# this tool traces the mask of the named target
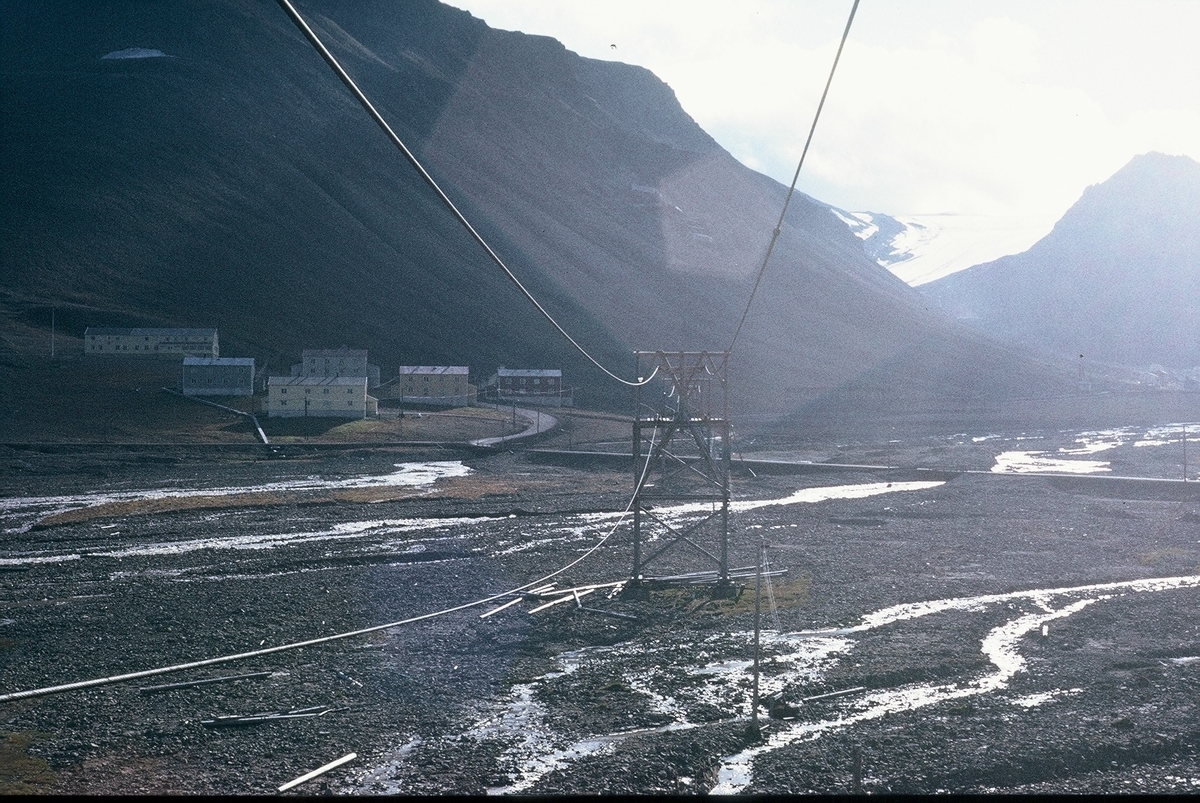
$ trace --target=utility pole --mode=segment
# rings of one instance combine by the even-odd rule
[[[758,712],[760,700],[760,646],[761,624],[761,591],[765,546],[765,538],[760,535],[760,540],[755,585],[754,644],[753,659],[753,682],[751,722],[747,732],[747,738],[757,742],[761,737],[758,719]]]
[[[56,308],[52,307],[52,321],[51,344],[51,359],[55,359],[55,345],[56,323]]]

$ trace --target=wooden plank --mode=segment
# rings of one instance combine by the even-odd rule
[[[322,774],[357,758],[357,754],[352,752],[321,767],[292,780],[282,785],[278,789],[279,792],[283,792],[317,777]]]
[[[529,611],[530,615],[555,605],[565,602],[576,600],[577,596],[573,596],[574,590],[570,593],[567,593],[563,596],[552,601],[548,602]],[[595,589],[590,589],[578,593],[578,596],[584,596],[588,594],[593,593]]]
[[[487,618],[506,609],[523,601],[524,597],[519,596],[511,600],[480,615],[481,619]]]

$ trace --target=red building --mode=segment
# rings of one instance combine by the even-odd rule
[[[573,406],[572,389],[564,386],[561,369],[509,369],[501,366],[488,384],[494,388],[497,397],[500,401],[552,406]]]

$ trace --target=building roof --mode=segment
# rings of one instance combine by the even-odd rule
[[[367,358],[368,352],[366,349],[352,349],[344,346],[336,349],[302,349],[302,359],[340,357],[344,357]]]
[[[503,367],[497,368],[497,376],[502,377],[548,377],[561,378],[563,372],[559,369],[510,369]]]
[[[399,366],[399,375],[468,375],[469,371],[468,366]]]
[[[268,386],[365,386],[368,378],[364,376],[338,376],[334,377],[318,376],[268,376]]]
[[[183,357],[183,364],[186,366],[208,366],[212,365],[227,366],[254,366],[254,358],[248,357],[235,358],[231,357],[221,358],[197,357]]]
[[[213,337],[217,335],[217,328],[129,328],[107,327],[87,327],[84,335],[107,336],[180,336]]]

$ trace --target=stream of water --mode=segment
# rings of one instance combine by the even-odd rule
[[[700,644],[626,644],[573,651],[557,656],[558,669],[512,689],[508,697],[496,702],[492,711],[456,738],[476,739],[505,738],[511,741],[502,758],[517,767],[508,785],[490,789],[491,794],[527,793],[546,774],[586,758],[613,751],[623,740],[650,732],[698,727],[691,713],[714,705],[727,712],[748,711],[750,661],[743,657],[753,634],[742,632],[713,637]],[[854,652],[855,635],[890,628],[928,616],[981,613],[1007,607],[1014,611],[1006,623],[983,630],[978,643],[991,668],[984,672],[940,683],[911,683],[849,695],[820,709],[826,716],[795,720],[777,727],[764,742],[722,759],[713,793],[730,794],[744,791],[754,780],[754,760],[773,751],[892,713],[910,711],[977,695],[1003,693],[1014,676],[1028,668],[1019,648],[1021,639],[1054,621],[1125,594],[1162,592],[1200,586],[1200,574],[933,600],[890,606],[864,615],[859,625],[791,633],[763,633],[764,666],[761,693],[766,696],[782,689],[819,680],[831,665]],[[582,667],[620,676],[627,687],[644,696],[647,709],[670,721],[656,728],[598,733],[579,738],[558,733],[550,726],[545,705],[538,701],[538,690],[554,680],[579,671]],[[1056,689],[1009,699],[1013,705],[1028,709],[1080,690]]]

